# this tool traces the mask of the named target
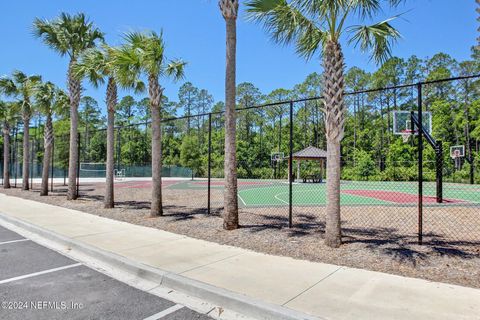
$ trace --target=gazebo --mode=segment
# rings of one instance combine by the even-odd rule
[[[297,161],[297,180],[301,180],[300,171],[300,164],[302,160],[309,161],[318,161],[320,166],[320,176],[323,177],[324,170],[326,161],[327,153],[326,151],[312,146],[306,148],[293,154],[292,157],[293,161]],[[290,162],[290,158],[288,165],[292,165]]]

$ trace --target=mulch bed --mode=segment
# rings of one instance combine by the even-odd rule
[[[240,208],[239,216],[241,228],[231,231],[223,231],[221,215],[223,199],[222,190],[212,189],[212,215],[206,215],[207,202],[205,189],[186,190],[169,188],[163,190],[165,216],[152,218],[149,215],[151,188],[115,188],[116,209],[103,209],[104,184],[81,184],[80,199],[73,201],[66,200],[66,187],[57,185],[49,197],[39,197],[38,185],[34,185],[34,191],[23,191],[19,189],[0,189],[5,194],[74,209],[109,218],[160,229],[200,239],[249,249],[259,252],[376,271],[472,287],[480,288],[480,217],[477,208],[467,207],[451,211],[435,207],[426,207],[424,214],[425,245],[417,245],[417,216],[415,207],[364,206],[342,208],[343,245],[336,250],[323,245],[325,213],[323,207],[293,207],[294,228],[288,228],[288,207],[278,207]]]

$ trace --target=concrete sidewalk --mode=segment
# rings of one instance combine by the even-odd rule
[[[166,272],[182,276],[219,288],[219,292],[232,292],[265,302],[326,319],[480,319],[480,290],[375,272],[262,254],[229,246],[221,245],[163,231],[108,219],[77,211],[0,194],[0,213],[7,217],[15,218],[62,236]]]

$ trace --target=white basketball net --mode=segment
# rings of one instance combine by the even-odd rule
[[[406,132],[402,132],[401,135],[402,139],[404,143],[407,143],[409,139],[412,134],[410,131],[404,131]]]

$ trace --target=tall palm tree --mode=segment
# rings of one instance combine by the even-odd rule
[[[20,102],[6,102],[0,100],[0,116],[2,127],[4,151],[3,158],[3,182],[4,180],[3,188],[8,189],[11,187],[10,182],[10,136],[11,124],[17,121],[17,114],[20,109]]]
[[[183,78],[186,63],[180,60],[174,60],[168,61],[164,54],[165,48],[162,34],[158,34],[154,32],[145,33],[135,32],[131,32],[124,36],[126,44],[120,48],[117,55],[119,72],[130,72],[133,70],[139,74],[144,72],[147,76],[148,80],[149,101],[152,120],[152,192],[151,217],[156,216],[163,215],[161,183],[162,157],[161,132],[161,102],[163,93],[163,89],[159,83],[160,76],[172,77],[175,81]]]
[[[236,86],[236,23],[239,5],[239,0],[219,0],[219,6],[223,17],[226,23],[226,63],[225,86],[225,155],[224,166],[225,182],[223,227],[227,230],[232,230],[238,228],[238,221],[237,174],[236,151],[236,116],[235,112]]]
[[[54,20],[49,20],[36,18],[33,23],[34,35],[42,39],[45,44],[62,56],[68,56],[70,60],[67,76],[69,96],[70,100],[70,134],[69,157],[68,182],[68,192],[67,197],[70,201],[76,199],[77,195],[76,185],[78,154],[77,136],[78,132],[78,108],[81,96],[81,82],[73,76],[72,69],[77,61],[79,55],[85,50],[96,46],[97,41],[104,39],[104,34],[82,13],[71,15],[64,13]]]
[[[400,36],[398,32],[390,23],[393,18],[369,25],[360,25],[346,26],[346,23],[356,18],[361,20],[372,18],[381,11],[383,2],[379,0],[249,0],[246,5],[249,16],[253,19],[260,22],[268,30],[275,41],[285,44],[295,43],[297,53],[306,58],[310,58],[316,53],[320,53],[323,59],[324,77],[323,97],[325,105],[325,121],[327,145],[327,198],[325,243],[333,248],[341,245],[340,203],[340,144],[344,134],[345,109],[344,98],[344,59],[340,40],[346,39],[348,44],[359,46],[362,51],[370,50],[373,58],[378,62],[382,62],[390,55],[392,43]],[[399,4],[402,0],[387,0],[386,3],[393,7]]]
[[[48,196],[48,183],[51,159],[52,159],[54,133],[53,130],[53,114],[60,112],[68,106],[68,97],[66,93],[57,87],[51,82],[46,82],[38,85],[35,91],[35,98],[37,107],[39,112],[46,117],[46,120],[44,128],[44,151],[42,171],[42,176],[40,194],[42,196]]]
[[[104,84],[107,80],[106,96],[107,110],[107,150],[106,173],[106,188],[104,202],[104,208],[114,208],[114,135],[115,113],[117,102],[117,86],[119,85],[125,89],[133,88],[137,93],[144,91],[144,84],[139,80],[135,71],[132,72],[130,68],[125,68],[119,69],[117,57],[119,57],[120,50],[104,45],[100,49],[96,48],[88,49],[81,55],[79,60],[73,69],[74,76],[79,79],[87,78],[94,87],[98,88],[100,84]]]
[[[0,92],[3,92],[7,96],[15,97],[21,104],[21,111],[24,130],[23,131],[23,154],[22,177],[22,190],[29,190],[29,174],[30,154],[29,133],[30,121],[33,111],[34,104],[31,101],[34,93],[35,87],[41,80],[41,77],[37,75],[28,76],[22,72],[17,70],[13,72],[11,77],[4,77],[0,78]]]

